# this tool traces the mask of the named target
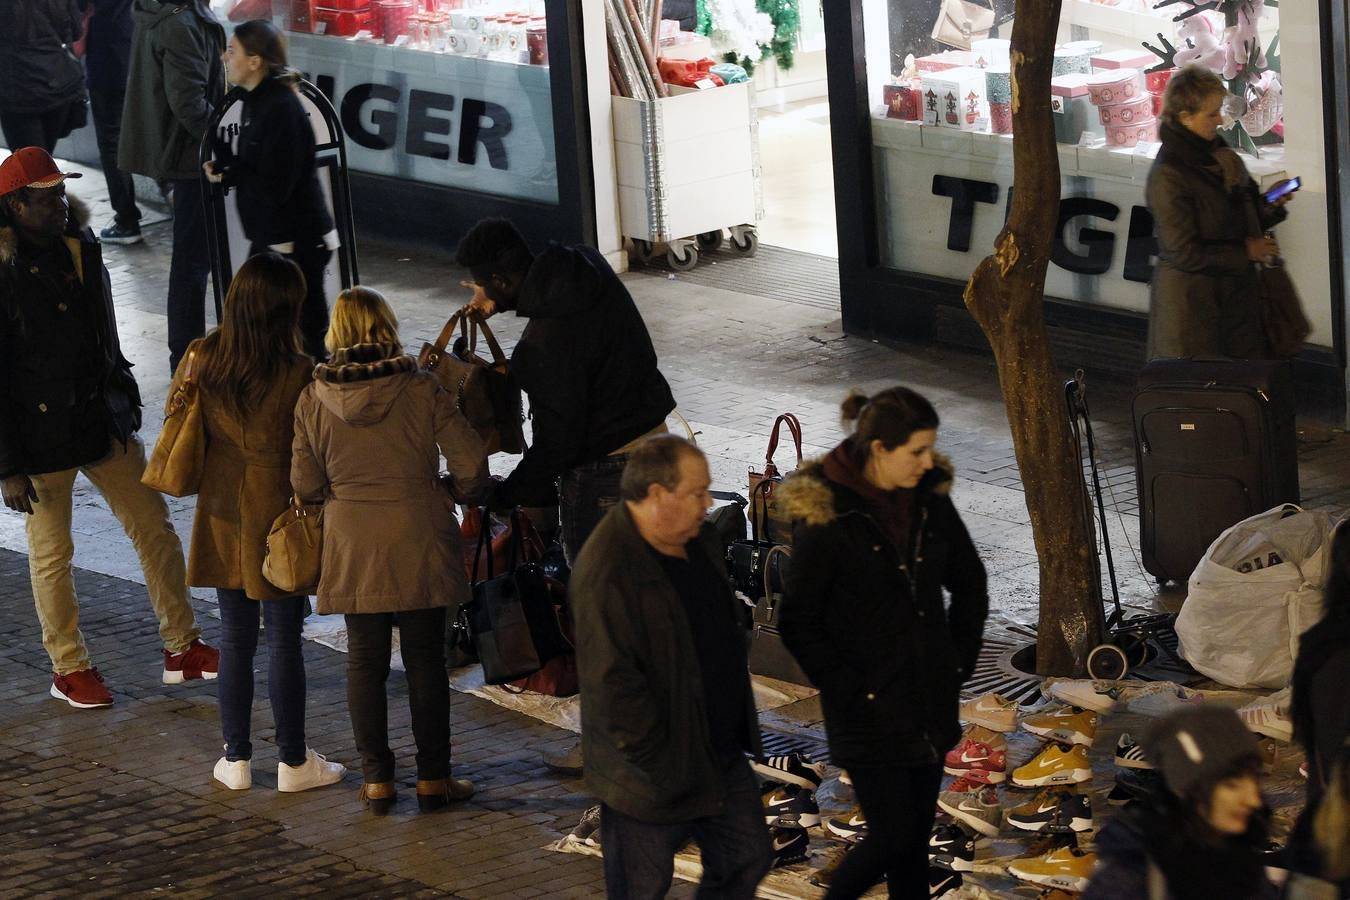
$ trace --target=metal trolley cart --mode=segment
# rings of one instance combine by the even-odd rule
[[[334,220],[341,246],[335,253],[327,271],[328,297],[359,282],[345,138],[337,113],[326,96],[310,82],[302,80],[297,85],[298,94],[315,132],[317,165],[320,183]],[[224,297],[234,273],[248,256],[249,244],[240,224],[234,198],[222,185],[211,183],[202,175],[201,182],[207,205],[207,224],[217,322],[221,320]],[[235,88],[228,93],[214,112],[199,152],[201,164],[213,158],[214,138],[235,143],[239,134],[243,89]]]
[[[667,244],[666,260],[675,270],[686,271],[697,265],[700,252],[718,249],[724,240],[723,228],[729,229],[732,250],[745,255],[755,254],[758,244],[755,226],[762,216],[757,124],[751,84],[743,83],[701,90],[671,86],[671,96],[651,101],[612,97],[621,231],[644,261],[652,258],[655,243]]]

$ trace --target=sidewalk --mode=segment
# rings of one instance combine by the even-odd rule
[[[115,896],[173,891],[189,896],[323,892],[338,896],[416,896],[420,890],[466,897],[595,896],[604,890],[597,860],[546,852],[542,847],[570,829],[589,803],[576,780],[555,780],[537,763],[538,751],[570,742],[570,734],[473,697],[455,693],[452,703],[456,774],[476,780],[480,794],[445,816],[416,816],[408,770],[400,769],[404,797],[394,817],[373,821],[356,804],[356,773],[341,786],[300,795],[277,795],[266,695],[257,698],[255,788],[235,795],[210,782],[220,740],[212,685],[160,686],[155,628],[129,543],[97,493],[82,479],[77,483],[76,554],[85,637],[118,702],[110,711],[77,711],[46,697],[49,674],[28,587],[22,519],[0,512],[1,684],[12,701],[0,715],[0,744],[11,773],[0,783],[0,865],[21,894]],[[958,476],[954,497],[990,571],[994,616],[1006,622],[1035,623],[1039,577],[1020,482],[991,359],[958,351],[908,347],[898,350],[842,335],[836,306],[801,284],[831,274],[807,258],[795,257],[791,284],[774,285],[775,252],[754,261],[713,254],[705,271],[679,278],[656,266],[626,274],[682,411],[711,460],[716,487],[744,490],[747,468],[761,466],[769,428],[778,412],[795,411],[804,425],[807,456],[823,453],[839,439],[838,402],[852,385],[868,391],[903,382],[926,394],[941,414],[940,449],[955,460]],[[113,280],[124,352],[133,361],[146,403],[144,439],[154,441],[169,379],[163,309],[170,239],[168,223],[149,226],[144,245],[104,248]],[[362,280],[389,295],[399,315],[408,351],[415,353],[463,300],[459,273],[442,255],[366,242],[361,245]],[[1112,517],[1111,535],[1124,595],[1136,607],[1152,606],[1155,588],[1133,554],[1138,532],[1126,385],[1091,381],[1092,405]],[[354,766],[340,654],[309,643],[309,741],[318,751]],[[1350,437],[1307,420],[1312,439],[1299,453],[1305,503],[1343,513],[1350,504]],[[401,762],[412,758],[402,678],[395,673],[389,714]],[[89,170],[76,191],[95,203],[95,227],[109,219],[101,174]],[[169,501],[181,536],[190,533],[191,498]],[[518,336],[523,320],[499,316],[492,325],[507,346]],[[214,642],[213,592],[201,590],[197,607]],[[779,466],[791,470],[790,448],[780,442]],[[515,460],[498,456],[493,469],[508,471]]]

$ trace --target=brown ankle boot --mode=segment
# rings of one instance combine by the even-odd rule
[[[360,789],[359,798],[374,816],[386,816],[396,801],[396,790],[394,781],[388,782],[368,782],[363,784]]]
[[[443,778],[445,779],[419,780],[416,787],[419,809],[425,813],[446,808],[450,802],[469,799],[474,794],[474,785],[466,779]]]

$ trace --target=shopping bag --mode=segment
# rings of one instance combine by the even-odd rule
[[[193,376],[195,350],[189,353],[184,379],[166,402],[164,424],[141,478],[142,483],[162,493],[181,498],[198,492],[203,472],[207,440],[196,382]]]
[[[1212,543],[1189,579],[1187,596],[1175,624],[1182,656],[1198,671],[1223,684],[1239,688],[1282,688],[1289,683],[1300,636],[1320,619],[1322,612],[1322,579],[1333,522],[1329,514],[1287,504],[1249,518],[1229,528]]]

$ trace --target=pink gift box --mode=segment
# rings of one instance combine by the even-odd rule
[[[1088,95],[1088,81],[1091,76],[1078,73],[1073,73],[1053,77],[1051,83],[1051,95],[1070,98]]]
[[[1091,57],[1091,64],[1094,69],[1112,70],[1126,68],[1142,69],[1157,62],[1157,57],[1149,51],[1135,50],[1120,50],[1096,54]]]
[[[883,85],[883,97],[887,107],[887,117],[910,121],[917,121],[921,118],[922,106],[922,93],[919,82],[916,78],[912,83],[900,85]]]
[[[1175,68],[1152,72],[1145,72],[1144,76],[1146,88],[1149,92],[1159,94],[1163,93],[1171,77],[1179,70]]]
[[[1100,72],[1089,76],[1086,83],[1091,101],[1094,105],[1103,106],[1121,103],[1139,96],[1142,91],[1138,70],[1131,68],[1125,68]]]
[[[991,132],[997,134],[1011,134],[1013,130],[1013,122],[1011,104],[1007,103],[991,103],[989,105],[989,113]]]
[[[1150,118],[1144,121],[1139,121],[1126,125],[1108,125],[1106,130],[1108,146],[1116,147],[1133,147],[1142,141],[1157,141],[1158,123],[1156,119]]]
[[[1109,127],[1115,125],[1126,125],[1149,120],[1155,118],[1152,111],[1153,99],[1152,95],[1144,94],[1119,104],[1099,106],[1098,111],[1102,124]]]

